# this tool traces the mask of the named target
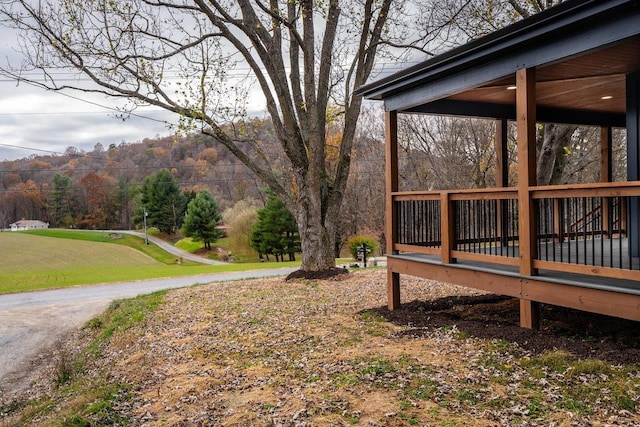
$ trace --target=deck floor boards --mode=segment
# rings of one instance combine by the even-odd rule
[[[626,269],[638,271],[640,276],[640,259],[628,257],[628,242],[626,238],[613,239],[574,240],[561,243],[548,242],[538,245],[538,259],[575,264],[601,266],[616,268],[620,265]],[[603,276],[576,274],[552,270],[539,270],[536,278],[556,283],[640,295],[640,281],[617,279]],[[490,262],[483,262],[458,259],[455,264],[447,264],[451,267],[489,272],[516,277],[523,277],[519,274],[518,267]],[[388,256],[443,266],[439,256],[407,252]],[[508,247],[510,257],[518,257],[518,245],[512,245]],[[478,252],[496,255],[500,255],[500,247],[492,247],[491,250]]]

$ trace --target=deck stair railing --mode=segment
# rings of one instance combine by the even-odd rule
[[[624,235],[625,230],[620,228],[622,212],[618,210],[625,208],[620,205],[625,199],[617,198],[606,198],[602,203],[596,204],[594,208],[584,216],[578,219],[574,222],[570,224],[568,229],[570,235],[578,236],[586,233],[589,229],[592,235],[596,229],[608,236]],[[611,212],[620,212],[612,218],[610,217],[603,219],[602,215],[607,209]],[[565,238],[561,234],[560,239]],[[607,225],[607,220],[610,221]]]

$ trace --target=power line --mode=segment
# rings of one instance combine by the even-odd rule
[[[131,112],[124,112],[116,108],[100,104],[96,102],[87,100],[62,92],[55,92],[60,94],[69,98],[77,100],[88,104],[96,106],[123,114],[127,114],[133,116],[150,120],[168,125],[170,122],[149,117],[139,114]]]
[[[153,121],[167,125],[175,125],[174,123],[170,123],[166,120],[162,120],[150,117],[131,111],[124,111],[114,107],[102,104],[75,96],[64,92],[59,91],[55,91],[54,93],[88,104],[92,105],[108,110],[116,112],[120,114],[124,114],[149,120]],[[23,83],[27,84],[34,87],[39,88],[36,84],[28,81],[23,81]],[[23,113],[4,113],[3,115],[15,114],[19,115]],[[44,113],[33,113],[27,112],[26,114],[46,114]],[[164,111],[169,112],[168,110],[159,109],[154,111]],[[55,114],[66,114],[63,112],[58,112]]]
[[[43,73],[36,72],[22,73],[20,77],[28,77],[28,80],[18,80],[22,82],[31,84],[33,82],[42,83],[50,81],[59,82],[93,82],[93,79],[84,76],[78,77],[48,78],[33,78],[29,76],[41,76]],[[372,75],[383,72],[399,71],[409,67],[417,62],[406,63],[388,62],[376,64],[372,71]],[[231,72],[226,72],[225,75],[234,78],[256,78],[252,75],[253,69],[247,66],[245,67],[233,67]],[[187,78],[179,74],[183,70],[177,69],[173,70],[169,69],[162,72],[162,80],[181,80]],[[71,76],[78,75],[78,73],[61,71],[57,72],[48,72],[47,76]],[[18,78],[0,78],[0,83],[15,83]],[[343,71],[348,71],[348,67],[342,67]],[[261,69],[261,72],[266,72],[266,69]]]
[[[48,153],[53,154],[57,154],[61,155],[65,153],[48,150],[22,146],[8,144],[0,143],[0,146],[5,146],[5,147],[22,149],[36,151]]]
[[[38,115],[76,115],[99,114],[105,114],[105,112],[99,111],[58,111],[54,112],[22,112],[4,113],[0,113],[0,116],[15,116]],[[143,110],[148,113],[159,112],[167,112],[167,110],[157,109],[152,110]],[[102,108],[110,108],[105,106]],[[155,119],[159,122],[160,120]]]

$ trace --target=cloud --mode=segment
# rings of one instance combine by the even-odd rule
[[[62,92],[48,91],[22,83],[18,85],[15,81],[0,76],[0,160],[12,160],[36,154],[43,154],[50,151],[62,153],[70,146],[86,151],[91,151],[96,144],[100,143],[105,147],[123,142],[136,142],[148,138],[170,135],[172,132],[163,121],[176,125],[179,120],[174,114],[154,108],[138,109],[133,116],[124,121],[115,117],[117,112],[109,109],[123,104],[126,100],[106,97],[102,95],[82,92]],[[0,25],[0,66],[11,64],[16,67],[23,61],[17,45],[18,41],[15,31]],[[250,87],[249,95],[249,116],[265,116],[265,100],[259,89]]]
[[[106,147],[123,142],[136,142],[146,138],[168,135],[172,133],[163,122],[177,123],[176,115],[157,109],[143,109],[136,111],[136,115],[124,120],[117,118],[115,111],[70,98],[56,92],[51,92],[25,85],[16,86],[15,82],[1,81],[0,86],[0,145],[0,160],[10,160],[40,153],[44,151],[63,152],[70,146],[90,152],[98,142]],[[82,98],[97,104],[115,108],[118,104],[112,99],[84,94],[80,94]]]

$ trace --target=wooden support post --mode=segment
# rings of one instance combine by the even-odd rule
[[[508,121],[505,119],[500,119],[495,122],[496,128],[495,146],[496,152],[496,187],[500,188],[509,186],[508,177]],[[503,207],[503,201],[498,199],[496,211],[498,239],[502,246],[507,246],[508,242],[508,220],[506,217],[507,211]]]
[[[400,299],[400,275],[394,272],[387,268],[387,277],[388,309],[392,311],[400,308],[401,304]]]
[[[535,69],[519,69],[516,74],[516,84],[517,88],[516,99],[517,136],[518,154],[518,186],[519,234],[519,241],[520,261],[519,266],[520,274],[527,276],[537,275],[532,263],[537,256],[536,206],[531,197],[530,188],[536,185],[536,102]],[[521,293],[520,306],[521,326],[527,328],[539,328],[539,307],[537,303],[527,299]]]
[[[386,165],[385,169],[386,179],[386,203],[385,218],[386,250],[387,254],[398,253],[394,249],[394,245],[397,241],[397,212],[393,204],[393,193],[398,191],[399,186],[398,173],[398,151],[397,128],[397,111],[388,111],[385,116],[386,134],[385,142],[386,146]],[[398,273],[393,272],[387,266],[388,282],[388,306],[391,311],[400,307],[400,278]]]
[[[564,219],[561,210],[562,207],[559,199],[555,198],[553,200],[553,219],[554,223],[553,224],[554,228],[553,231],[555,235],[555,242],[564,242],[565,238]]]
[[[527,276],[534,275],[533,261],[536,257],[536,218],[535,205],[532,201],[529,188],[536,185],[536,114],[535,69],[519,69],[516,74],[516,84],[517,88],[516,101],[518,160],[518,184],[519,228],[520,273]]]
[[[601,128],[601,143],[600,176],[600,182],[612,182],[612,128],[609,126]],[[602,231],[608,238],[612,238],[610,226],[612,210],[612,200],[609,198],[603,198],[602,203]]]
[[[441,237],[442,241],[441,248],[441,261],[445,264],[455,263],[455,259],[451,257],[451,252],[455,247],[455,214],[453,202],[450,200],[449,193],[450,192],[444,191],[441,194]]]
[[[539,329],[540,322],[539,315],[539,303],[532,301],[524,299],[520,299],[520,323],[521,327],[531,329]]]
[[[627,181],[636,181],[640,180],[640,71],[634,71],[626,75],[626,128],[627,150]],[[624,230],[628,238],[629,252],[629,256],[633,258],[640,258],[640,197],[631,197],[622,199],[627,202],[625,209],[621,211],[624,222],[621,221],[620,230]]]

